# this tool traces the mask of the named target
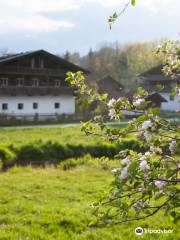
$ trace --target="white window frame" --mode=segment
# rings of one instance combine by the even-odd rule
[[[61,107],[61,103],[59,102],[55,102],[54,105],[54,109],[60,109]],[[56,104],[58,104],[58,107],[56,107]]]
[[[2,103],[2,111],[7,111],[9,106],[8,107],[8,103]],[[3,109],[3,105],[7,106],[7,108],[5,109]]]
[[[18,85],[19,87],[24,85],[24,78],[17,78],[18,82]]]
[[[32,106],[33,110],[37,110],[39,106],[39,103],[37,102],[33,102]],[[36,105],[38,107],[33,107]]]
[[[3,78],[0,78],[2,88],[3,87],[8,86],[8,78],[6,77],[2,77]]]
[[[61,80],[57,79],[55,79],[55,87],[60,87],[61,85]]]
[[[19,103],[17,105],[17,109],[21,111],[22,110],[24,109],[24,103]],[[19,108],[20,104],[21,104],[22,108]]]
[[[33,83],[33,87],[38,87],[39,85],[39,79],[38,78],[34,78],[32,79]]]

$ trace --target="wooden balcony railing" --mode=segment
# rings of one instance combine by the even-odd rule
[[[22,86],[21,87],[15,86],[1,86],[0,89],[0,95],[21,95],[23,94],[31,96],[34,95],[49,95],[47,94],[53,95],[70,94],[74,94],[75,89],[74,89],[70,87],[49,87],[51,86],[42,87]]]
[[[32,75],[45,76],[43,75],[50,76],[54,76],[63,77],[65,76],[67,71],[65,70],[56,69],[46,68],[38,68],[16,67],[9,67],[1,66],[0,69],[0,74],[21,74]]]

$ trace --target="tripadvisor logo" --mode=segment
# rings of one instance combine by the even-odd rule
[[[137,227],[135,230],[135,234],[138,235],[142,235],[144,231],[142,227]]]
[[[169,234],[173,232],[173,230],[171,229],[152,229],[144,228],[144,229],[141,227],[137,227],[135,230],[135,234],[138,235],[142,235],[143,233],[148,234],[154,234],[152,233],[161,234]]]

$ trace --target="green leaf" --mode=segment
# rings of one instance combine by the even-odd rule
[[[159,108],[150,108],[148,111],[149,114],[153,114],[154,116],[159,115],[157,114],[161,111],[160,110]]]
[[[136,0],[131,0],[131,5],[134,6],[136,5]]]

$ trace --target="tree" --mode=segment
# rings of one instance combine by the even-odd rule
[[[64,55],[64,59],[68,61],[70,60],[70,53],[71,52],[67,51],[66,52]]]
[[[152,216],[160,211],[164,211],[164,214],[169,214],[176,224],[179,219],[179,199],[180,191],[178,185],[180,181],[179,175],[180,165],[179,159],[180,133],[180,129],[178,125],[174,126],[164,119],[158,116],[159,109],[155,108],[146,108],[150,104],[145,100],[148,93],[142,88],[138,88],[132,102],[125,98],[114,99],[108,100],[107,94],[101,95],[89,88],[84,82],[84,75],[80,72],[75,73],[68,73],[66,80],[72,85],[78,88],[79,94],[85,95],[89,102],[95,101],[99,101],[107,107],[109,116],[111,120],[121,120],[123,116],[123,111],[126,110],[133,112],[139,112],[140,116],[132,120],[125,129],[113,129],[106,125],[108,118],[101,115],[94,118],[82,125],[82,129],[87,135],[91,134],[98,135],[112,142],[119,142],[124,137],[131,136],[135,133],[138,140],[142,145],[140,150],[134,151],[127,149],[118,153],[117,157],[120,161],[118,168],[113,169],[114,180],[107,196],[102,196],[102,199],[94,205],[95,213],[99,220],[106,224],[127,222],[131,221],[144,219]],[[178,81],[180,74],[180,44],[172,42],[166,41],[158,51],[164,54],[165,67],[163,68],[164,74],[171,76],[174,83],[174,94],[180,95],[180,88]],[[135,0],[130,2],[135,5]]]

